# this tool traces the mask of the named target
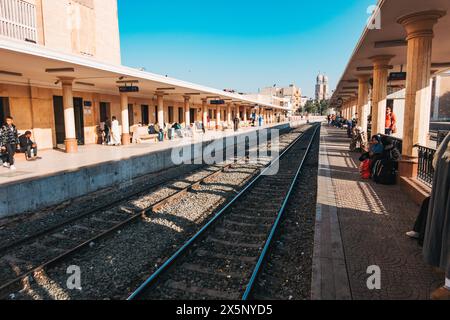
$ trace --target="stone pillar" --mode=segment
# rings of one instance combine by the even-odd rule
[[[157,104],[158,120],[158,124],[160,128],[163,128],[164,126],[164,94],[160,93],[157,93]]]
[[[373,61],[374,69],[373,74],[372,111],[372,135],[380,133],[384,135],[385,131],[386,109],[387,87],[389,64],[390,60],[395,56],[389,55],[380,55],[369,58]]]
[[[358,124],[362,129],[363,132],[367,133],[368,129],[368,115],[366,112],[368,104],[369,98],[368,100],[369,88],[369,81],[370,75],[359,75],[358,78],[358,99],[357,110],[358,116],[357,121],[358,119]]]
[[[235,106],[235,110],[236,118],[237,116],[240,120],[240,106],[238,105]]]
[[[231,107],[228,103],[227,108],[227,124],[229,128],[232,126],[232,116]]]
[[[218,105],[216,108],[216,130],[219,130],[221,122],[221,107]]]
[[[78,141],[76,135],[75,117],[73,99],[73,78],[61,78],[63,97],[64,116],[65,134],[65,153],[78,153]]]
[[[430,86],[432,49],[432,43],[434,35],[433,28],[440,18],[446,15],[446,11],[433,10],[405,15],[397,20],[405,28],[407,35],[406,39],[408,43],[407,48],[407,70],[404,125],[404,134],[403,141],[402,160],[399,167],[400,175],[407,177],[413,177],[417,176],[417,151],[413,145],[420,144],[426,146],[429,128],[431,101]]]
[[[247,125],[247,120],[248,122],[247,115],[247,109],[248,108],[244,107],[244,119],[243,120],[245,125]]]
[[[191,123],[190,114],[190,96],[184,96],[184,103],[185,121],[185,127],[188,128],[189,128]]]
[[[126,145],[130,144],[130,127],[129,120],[128,101],[128,97],[127,93],[121,93],[120,95],[121,107],[121,114],[122,134],[121,139],[122,145]]]
[[[208,106],[207,99],[202,99],[202,120],[205,130],[206,130],[208,115]]]

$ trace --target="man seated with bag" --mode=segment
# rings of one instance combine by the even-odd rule
[[[37,155],[37,147],[36,143],[31,140],[32,133],[30,131],[26,131],[25,134],[21,135],[19,139],[20,152],[25,154],[27,160],[33,160],[38,158]]]

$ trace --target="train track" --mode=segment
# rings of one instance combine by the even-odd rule
[[[129,197],[122,197],[104,206],[94,208],[67,220],[11,243],[4,245],[0,250],[3,255],[0,260],[20,267],[28,271],[13,273],[9,275],[0,274],[0,297],[4,297],[9,294],[29,285],[33,278],[42,272],[67,259],[83,249],[93,245],[100,240],[116,233],[126,226],[143,218],[171,202],[184,196],[188,191],[193,190],[201,184],[206,183],[234,166],[239,166],[239,162],[245,159],[239,159],[231,163],[221,166],[212,166],[208,168],[216,168],[212,172],[204,169],[205,173],[202,177],[162,199],[141,210],[126,205],[127,199],[143,194],[146,190],[140,190],[126,195]],[[43,253],[38,262],[30,261],[27,257],[34,256],[36,252]],[[17,248],[23,250],[22,254],[17,257]],[[150,186],[145,189],[149,190],[157,186]]]
[[[316,125],[301,135],[290,144],[272,165],[280,165],[277,175],[265,175],[272,166],[268,167],[248,184],[244,189],[229,202],[202,228],[128,297],[128,300],[143,299],[179,299],[183,300],[216,299],[232,300],[241,299],[246,300],[251,298],[253,288],[260,272],[297,180],[302,170],[303,164],[320,127]]]

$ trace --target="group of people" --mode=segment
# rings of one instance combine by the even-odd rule
[[[104,145],[117,146],[121,145],[121,133],[120,126],[119,122],[115,116],[113,116],[110,121],[108,118],[106,121],[100,123],[100,130],[102,138],[102,144]]]
[[[390,185],[396,184],[398,165],[398,161],[401,160],[401,153],[395,145],[392,137],[385,135],[374,135],[371,139],[369,146],[364,151],[365,151],[360,158],[361,164],[360,169],[361,177],[364,179],[373,179],[376,183]]]
[[[26,131],[24,134],[20,135],[19,134],[12,117],[8,116],[5,120],[5,124],[1,127],[0,132],[0,157],[4,167],[12,170],[16,170],[15,161],[15,155],[17,152],[24,153],[27,160],[33,160],[38,159],[37,152],[37,147],[36,143],[31,140],[32,134],[30,131]]]

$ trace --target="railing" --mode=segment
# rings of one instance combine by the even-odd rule
[[[418,174],[417,178],[425,184],[432,188],[434,174],[433,161],[436,151],[436,150],[426,147],[417,145],[415,146],[418,150]]]
[[[0,35],[20,40],[35,42],[37,41],[36,16],[36,6],[23,0],[0,0]]]

